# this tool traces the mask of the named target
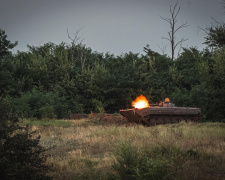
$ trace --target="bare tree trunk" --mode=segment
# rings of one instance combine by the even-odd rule
[[[177,1],[173,8],[170,5],[170,10],[171,18],[167,18],[159,16],[163,19],[163,20],[169,23],[170,27],[170,31],[168,32],[168,36],[170,37],[162,37],[162,39],[165,39],[169,41],[171,45],[171,56],[172,60],[174,60],[174,56],[176,47],[183,42],[187,40],[189,40],[183,38],[177,42],[175,42],[176,36],[175,37],[176,32],[180,29],[188,26],[187,23],[187,21],[179,26],[177,28],[176,26],[177,20],[177,16],[180,10],[180,7],[177,7],[178,3]]]

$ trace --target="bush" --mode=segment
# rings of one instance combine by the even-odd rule
[[[46,157],[44,153],[45,151],[39,144],[40,137],[34,138],[28,128],[21,127],[17,124],[18,120],[10,107],[10,104],[6,100],[0,99],[0,179],[8,179],[6,180],[13,179],[52,179],[44,174],[50,169],[45,164]]]
[[[123,144],[121,148],[116,155],[116,160],[118,161],[114,163],[113,168],[118,174],[118,179],[124,179],[128,180],[137,179],[139,168],[141,158],[140,155],[137,151],[137,149],[126,144]]]
[[[31,92],[27,92],[22,94],[21,97],[14,100],[15,107],[18,111],[20,113],[20,117],[23,118],[40,118],[38,119],[45,118],[49,118],[53,119],[56,118],[60,119],[65,117],[72,112],[76,112],[76,109],[79,109],[78,111],[80,111],[80,109],[78,104],[70,99],[68,101],[65,96],[60,96],[56,93],[52,92],[42,92],[35,89],[34,88]]]
[[[180,166],[180,158],[184,157],[179,149],[173,147],[157,146],[153,147],[149,149],[138,152],[137,148],[131,146],[124,143],[119,151],[116,156],[116,161],[113,166],[113,168],[116,172],[116,175],[111,175],[110,179],[119,179],[136,180],[152,179],[156,180],[169,179],[173,179],[176,171]]]

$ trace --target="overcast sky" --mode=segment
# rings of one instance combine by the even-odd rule
[[[162,39],[163,36],[167,36],[169,29],[169,24],[161,19],[160,16],[165,17],[170,17],[170,5],[174,6],[177,0],[0,0],[0,28],[6,31],[6,33],[11,41],[18,41],[18,44],[14,51],[18,50],[23,51],[28,51],[27,45],[41,46],[49,41],[59,45],[62,41],[70,44],[70,40],[67,36],[67,27],[71,35],[81,28],[82,28],[78,35],[85,40],[82,42],[93,50],[102,53],[109,52],[118,55],[129,52],[138,53],[144,53],[142,48],[148,44],[152,50],[162,53],[159,47],[167,46],[167,52],[170,56],[170,47],[168,41]],[[198,26],[203,27],[209,26],[213,22],[212,17],[222,22],[225,16],[223,7],[222,0],[178,0],[178,4],[181,8],[177,19],[177,26],[188,21],[188,27],[179,30],[177,34],[177,40],[183,37],[189,40],[183,43],[183,47],[197,46],[200,51],[204,48],[203,42],[205,34],[199,30]]]

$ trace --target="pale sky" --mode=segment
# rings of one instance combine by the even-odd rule
[[[67,27],[71,35],[81,28],[79,35],[83,40],[87,47],[91,47],[93,51],[104,53],[109,52],[118,55],[130,52],[143,54],[143,47],[149,44],[151,49],[162,54],[159,47],[167,46],[166,52],[170,57],[170,46],[168,41],[162,39],[163,36],[167,37],[167,33],[170,29],[169,24],[161,19],[160,16],[165,17],[170,17],[170,5],[174,6],[177,0],[0,0],[0,28],[6,31],[8,38],[13,42],[18,40],[18,46],[13,50],[28,51],[27,45],[39,46],[51,41],[56,44],[63,42],[70,43],[70,39],[67,36]],[[177,19],[177,27],[187,20],[189,27],[178,30],[177,37],[178,41],[181,37],[189,39],[183,43],[183,47],[188,47],[197,46],[200,51],[206,46],[203,43],[205,34],[197,28],[209,26],[213,22],[212,17],[219,21],[223,21],[225,16],[223,7],[222,0],[178,0],[178,4],[181,8]]]

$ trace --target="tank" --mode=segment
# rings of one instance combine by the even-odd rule
[[[161,124],[178,123],[182,121],[191,122],[199,122],[201,119],[201,110],[200,108],[186,107],[176,107],[175,104],[171,103],[165,99],[165,101],[158,104],[150,104],[150,107],[142,108],[141,109],[135,108],[131,109],[121,110],[119,112],[122,116],[126,117],[129,122],[141,124],[149,126],[152,126]]]

